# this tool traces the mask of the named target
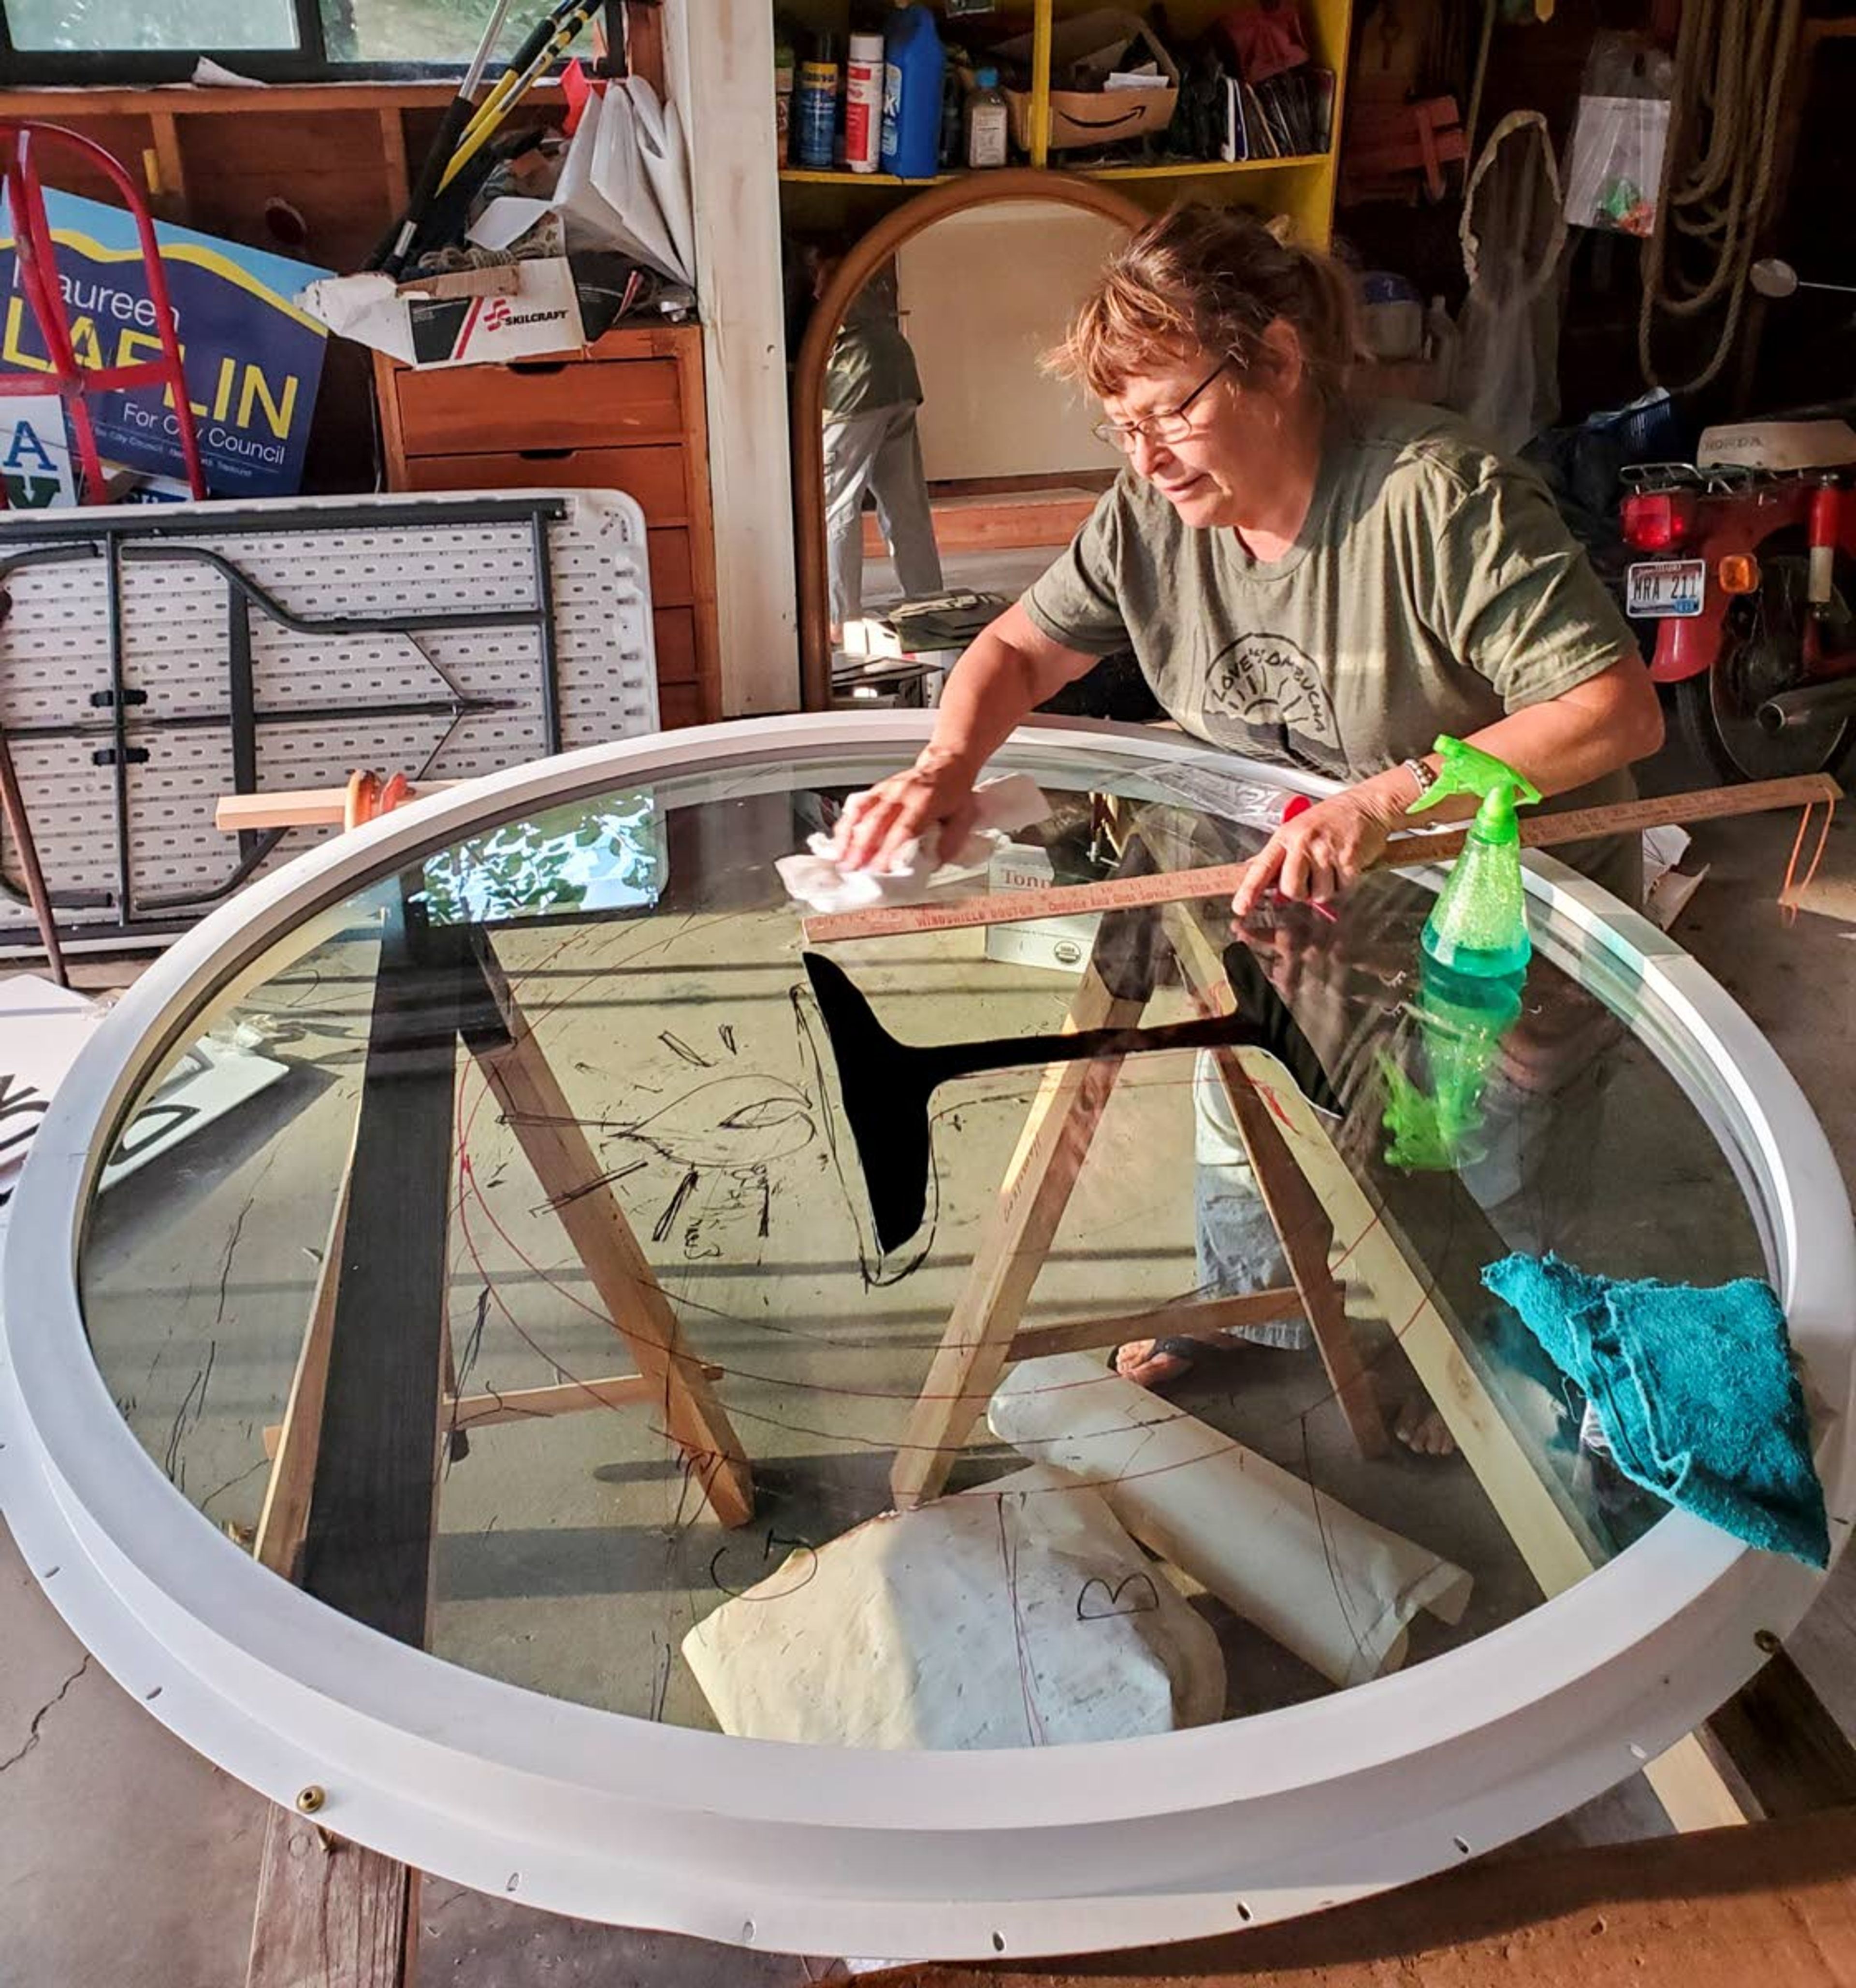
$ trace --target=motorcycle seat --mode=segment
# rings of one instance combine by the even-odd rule
[[[1698,469],[1730,468],[1779,474],[1856,465],[1856,429],[1841,419],[1762,421],[1714,426],[1703,431],[1695,453]]]

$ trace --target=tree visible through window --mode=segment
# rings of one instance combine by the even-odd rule
[[[97,58],[121,54],[128,66],[167,56],[187,66],[200,52],[276,57],[296,68],[315,61],[318,41],[328,65],[414,65],[456,70],[468,62],[493,8],[493,0],[0,0],[11,49],[24,57],[75,56],[95,64]],[[505,57],[517,46],[540,11],[544,0],[523,1],[510,8],[496,53]],[[258,59],[253,72],[262,75],[268,65]]]
[[[428,63],[457,66],[469,61],[493,10],[489,0],[321,0],[324,33],[332,61]],[[499,54],[510,53],[527,32],[540,8],[512,5],[501,36]]]
[[[22,51],[171,52],[208,49],[294,49],[299,42],[293,0],[166,0],[157,8],[142,0],[5,0],[6,17],[14,46]]]

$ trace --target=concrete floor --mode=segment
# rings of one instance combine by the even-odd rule
[[[0,1983],[83,1988],[134,1973],[150,1988],[232,1988],[242,1980],[264,1814],[262,1802],[173,1740],[86,1658],[7,1545],[0,1579]],[[1719,824],[1698,831],[1696,855],[1713,867],[1677,932],[1762,1023],[1811,1098],[1848,1172],[1856,1151],[1856,1022],[1848,995],[1856,920],[1856,834],[1841,824],[1802,916],[1788,928],[1775,908],[1792,824],[1776,817]],[[432,1882],[422,1898],[422,1980],[462,1985],[586,1982],[783,1983],[820,1979],[821,1965],[577,1924]],[[481,1466],[475,1489],[467,1467],[449,1486],[440,1631],[472,1661],[544,1688],[596,1697],[631,1667],[568,1672],[537,1659],[502,1590]],[[564,1571],[553,1608],[584,1646],[622,1627],[623,1569],[595,1584],[571,1575],[588,1484],[625,1485],[628,1457],[614,1452],[608,1416],[581,1418],[604,1450],[547,1449],[551,1486],[571,1495],[549,1503],[547,1552]],[[1792,1645],[1798,1662],[1850,1730],[1856,1733],[1856,1567],[1847,1561]],[[194,1420],[189,1465],[195,1496],[225,1484],[214,1515],[245,1523],[251,1485],[237,1481],[269,1388],[252,1383],[242,1412]],[[1113,1308],[1190,1283],[1188,1236],[1156,1238],[1149,1268],[1104,1287],[1100,1256],[1084,1253],[1054,1299]],[[172,1425],[187,1405],[162,1393],[158,1355],[162,1290],[117,1312],[116,1349],[125,1371],[145,1352],[157,1363],[132,1412]],[[300,1319],[313,1269],[294,1227],[282,1226],[273,1261],[240,1265],[240,1280],[270,1291],[279,1322]],[[1657,1828],[1658,1813],[1638,1783],[1548,1831],[1560,1841],[1604,1841]],[[346,1123],[339,999],[329,998],[317,1026],[330,1073],[298,1122],[337,1142]],[[1036,978],[1001,991],[999,1026],[1035,1026],[1052,996]],[[584,1330],[568,1310],[545,1319],[548,1357],[584,1373]],[[513,1345],[484,1353],[495,1385],[522,1385],[539,1376],[520,1368]],[[1018,1100],[977,1111],[973,1130],[988,1144],[1008,1137]],[[861,1460],[849,1459],[837,1489],[845,1512],[862,1508],[871,1492]],[[746,1044],[756,1016],[774,1012],[743,986],[729,1011]],[[533,1431],[495,1432],[513,1476],[530,1466],[519,1449]],[[170,1301],[191,1281],[185,1236],[175,1238]],[[691,1255],[686,1299],[705,1288],[700,1247]],[[502,1212],[520,1240],[524,1210],[517,1195]],[[113,1263],[106,1236],[97,1268],[100,1300]],[[751,1217],[719,1205],[706,1218],[725,1226]],[[668,1716],[700,1717],[700,1702],[664,1707]],[[299,1224],[307,1237],[326,1216],[310,1206]],[[926,996],[902,975],[896,993]],[[1665,784],[1696,783],[1673,766]],[[939,1294],[911,1293],[931,1314]]]

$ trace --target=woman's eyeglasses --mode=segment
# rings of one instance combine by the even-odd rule
[[[1171,410],[1157,412],[1126,424],[1106,421],[1095,424],[1092,431],[1097,438],[1131,455],[1139,439],[1144,437],[1151,443],[1169,445],[1186,439],[1192,431],[1190,409],[1228,368],[1230,360],[1222,361],[1187,397]]]

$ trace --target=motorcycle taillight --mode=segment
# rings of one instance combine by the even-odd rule
[[[1677,491],[1657,493],[1636,493],[1624,498],[1621,511],[1621,527],[1626,543],[1636,550],[1662,553],[1680,548],[1688,538],[1695,525],[1695,505],[1691,495]]]

